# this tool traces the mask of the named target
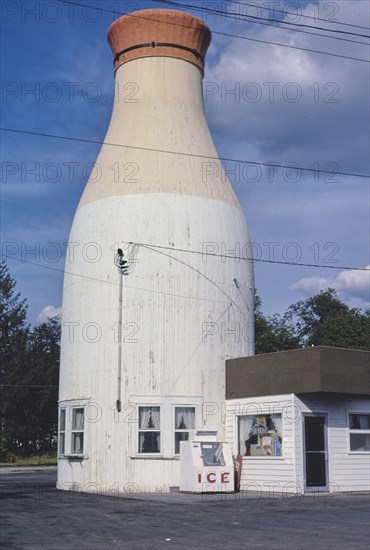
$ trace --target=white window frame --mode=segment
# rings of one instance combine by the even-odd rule
[[[163,453],[162,440],[162,408],[160,404],[156,403],[141,403],[137,405],[137,428],[136,449],[136,453],[138,457],[161,457]],[[159,442],[160,452],[156,453],[157,452],[148,453],[140,452],[140,433],[144,432],[159,432]],[[159,408],[159,428],[150,428],[152,429],[144,428],[140,428],[140,408]]]
[[[172,437],[173,443],[173,453],[174,457],[180,457],[180,453],[176,453],[176,433],[188,433],[190,438],[190,432],[194,432],[196,430],[197,422],[197,408],[196,404],[181,404],[175,403],[177,404],[173,404],[173,433]],[[194,409],[194,427],[187,429],[176,429],[176,408],[189,408]]]
[[[85,399],[81,400],[65,400],[59,402],[58,429],[58,458],[64,459],[75,458],[88,458],[87,447],[88,442],[87,429],[86,407],[89,403],[89,399]],[[83,448],[82,453],[73,453],[72,439],[74,433],[83,433]],[[84,414],[83,421],[83,430],[79,429],[73,429],[74,410],[78,409],[83,409]],[[64,432],[60,430],[60,419],[61,411],[65,411],[65,428]],[[64,453],[60,452],[60,434],[64,434]]]
[[[71,413],[72,417],[71,419],[70,442],[70,456],[83,456],[85,448],[85,406],[71,406]],[[82,448],[82,452],[76,453],[72,451],[74,444],[73,446],[74,435],[82,433],[82,442],[83,440]],[[83,412],[83,424],[82,429],[74,427],[75,415],[75,411],[82,410]]]
[[[174,455],[174,417],[173,406],[195,407],[196,430],[200,428],[197,422],[201,422],[203,411],[203,397],[196,396],[172,395],[142,395],[131,395],[130,400],[125,408],[127,412],[125,416],[125,421],[130,434],[130,458],[133,460],[179,460],[179,455]],[[159,407],[160,407],[160,446],[161,453],[139,453],[138,436],[138,427],[139,423],[138,412],[138,407]]]
[[[367,450],[363,450],[357,451],[351,450],[351,443],[350,438],[351,434],[370,434],[370,429],[351,429],[350,424],[350,415],[361,415],[368,416],[370,421],[370,412],[361,410],[355,410],[351,409],[347,411],[348,440],[348,453],[356,455],[364,454],[368,455],[370,454],[370,450],[366,451]]]
[[[261,456],[254,456],[242,455],[243,459],[260,461],[261,460],[285,460],[285,450],[284,427],[284,416],[282,411],[267,412],[259,411],[258,415],[254,414],[248,414],[236,415],[236,445],[237,453],[240,454],[240,438],[239,419],[247,416],[273,416],[280,415],[282,424],[281,431],[283,433],[279,434],[282,440],[281,445],[281,451],[282,451],[280,456],[267,456],[269,455]]]
[[[67,411],[65,406],[59,408],[58,425],[58,448],[57,452],[58,456],[65,456],[66,446],[66,435],[67,415]],[[61,452],[61,446],[60,442],[61,436],[62,434],[64,438],[63,452]],[[63,412],[64,418],[64,430],[61,430],[61,418]]]

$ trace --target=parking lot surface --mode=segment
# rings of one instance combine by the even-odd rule
[[[131,550],[188,549],[234,550],[238,549],[291,550],[370,550],[370,494],[347,494],[296,496],[261,495],[251,492],[225,496],[219,495],[195,495],[175,493],[149,494],[135,494],[123,496],[106,496],[55,490],[56,474],[55,468],[0,469],[1,481],[1,522],[0,541],[3,549],[94,549],[117,548]]]

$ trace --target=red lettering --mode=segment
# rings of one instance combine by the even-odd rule
[[[198,473],[198,483],[201,483],[202,479],[201,477],[201,473]]]
[[[229,483],[229,478],[228,480],[229,472],[225,472],[221,474],[221,483]]]
[[[207,481],[211,483],[214,483],[216,480],[216,474],[212,472],[209,472],[207,475]],[[211,476],[213,476],[213,479],[211,479]]]

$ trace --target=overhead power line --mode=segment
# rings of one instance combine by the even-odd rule
[[[78,277],[82,279],[90,280],[90,281],[118,286],[118,282],[111,281],[103,279],[100,279],[85,275],[71,272],[66,270],[27,260],[23,258],[19,258],[1,253],[0,254],[1,257],[23,263],[53,271]],[[155,290],[129,285],[125,282],[124,287],[151,293],[156,294],[185,299],[200,301],[219,303],[226,303],[222,300],[218,300],[206,298],[201,298],[194,296],[179,295],[174,293]]]
[[[71,141],[101,145],[106,145],[129,149],[151,152],[198,158],[206,160],[211,160],[227,162],[232,162],[240,164],[250,164],[275,168],[298,169],[304,172],[313,172],[317,174],[341,175],[362,178],[369,178],[369,175],[349,172],[332,171],[313,168],[299,167],[290,165],[255,161],[216,156],[204,155],[189,153],[185,152],[145,147],[114,143],[105,141],[82,138],[37,132],[0,127],[0,131],[28,135]]]
[[[300,13],[299,16],[301,18],[309,19],[313,20],[317,22],[318,20],[328,24],[339,25],[358,28],[363,29],[370,31],[369,27],[353,24],[330,20],[322,20],[318,19],[314,16],[309,16],[305,14]],[[252,7],[255,9],[256,5],[246,3],[234,0],[223,0],[226,2],[232,4],[243,5],[241,6]],[[276,9],[275,6],[272,9],[273,12],[280,13],[286,17],[290,15],[297,16],[297,14],[288,11]],[[260,5],[257,6],[263,10],[271,11],[271,7]],[[330,30],[325,28],[324,30]]]
[[[243,36],[230,33],[226,33],[218,31],[211,31],[215,35],[222,36],[255,42],[264,44],[273,45],[303,51],[335,57],[360,62],[369,63],[370,61],[366,59],[358,58],[357,57],[344,55],[306,48],[280,43]],[[149,18],[142,15],[135,14],[135,15],[130,14],[130,16],[135,18],[161,22],[164,23],[186,28],[196,28],[193,26],[174,23],[151,17]],[[89,5],[67,0],[57,0],[58,2],[66,4],[74,5],[86,8]],[[128,15],[127,13],[105,8],[96,8],[103,12],[112,13],[116,15]]]
[[[213,31],[213,34],[217,34],[223,36],[244,40],[265,44],[274,45],[286,48],[314,53],[339,58],[366,63],[370,63],[370,60],[360,58],[327,52],[321,50],[317,50],[295,46],[274,42],[253,38],[233,34],[229,33],[217,32]]]
[[[219,254],[193,250],[162,246],[149,243],[143,243],[131,241],[125,241],[129,244],[134,244],[142,247],[149,248],[158,249],[188,253],[205,256],[211,256],[235,260],[240,260],[258,263],[262,263],[293,266],[302,267],[309,267],[327,269],[334,269],[364,271],[370,272],[370,269],[356,266],[328,265],[304,263],[263,259],[259,258],[250,258],[243,256],[224,254]],[[61,269],[36,262],[32,262],[23,258],[19,258],[1,253],[0,255],[4,258],[54,271],[98,282],[117,286],[118,283],[85,275],[66,271]],[[124,284],[129,288],[173,296],[177,297],[193,299],[192,297],[167,293],[160,291],[154,291],[143,288],[131,286]],[[215,300],[201,299],[207,301],[213,301]],[[201,298],[194,298],[199,300]]]
[[[368,45],[367,43],[358,41],[348,40],[338,37],[330,36],[319,33],[313,33],[293,28],[288,28],[282,27],[279,25],[288,25],[294,27],[298,27],[311,28],[320,31],[320,30],[329,32],[349,35],[369,39],[370,35],[361,34],[353,32],[334,29],[328,29],[328,28],[302,24],[280,20],[272,20],[267,18],[249,15],[238,14],[238,18],[246,22],[260,24],[291,31],[302,32],[308,34],[312,34],[316,36],[352,42],[364,45]],[[171,5],[183,8],[187,7],[197,11],[209,13],[215,15],[224,15],[225,17],[235,19],[236,14],[223,10],[204,6],[200,7],[195,5],[189,4],[178,3],[171,0],[151,0],[152,2]]]
[[[245,256],[241,256],[225,254],[220,254],[208,252],[185,249],[163,246],[155,245],[148,243],[128,242],[128,244],[133,244],[147,248],[152,249],[156,249],[155,248],[173,251],[182,252],[205,256],[211,256],[229,259],[237,260],[275,264],[290,265],[306,267],[315,267],[333,269],[351,270],[366,271],[370,272],[369,268],[343,266],[322,265],[305,263],[283,261],[260,259],[246,258]]]

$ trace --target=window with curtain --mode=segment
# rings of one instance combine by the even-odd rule
[[[86,443],[85,430],[86,426],[85,415],[85,408],[88,403],[88,400],[67,400],[59,403],[58,440],[58,456],[67,458],[73,456],[81,458],[86,454]]]
[[[72,410],[72,419],[71,442],[71,454],[75,454],[78,455],[83,454],[84,450],[84,407],[73,407]]]
[[[351,452],[370,452],[370,414],[356,413],[349,413],[349,427],[350,449]]]
[[[138,445],[138,452],[143,453],[160,454],[161,450],[160,445],[160,406],[139,406],[139,422]]]
[[[238,416],[238,423],[239,454],[246,456],[275,457],[282,456],[283,441],[282,430],[282,414],[266,414],[264,415],[256,415]]]
[[[59,420],[59,426],[58,447],[58,454],[60,455],[64,455],[65,453],[65,439],[66,417],[66,409],[60,409]]]
[[[195,406],[175,406],[175,420],[174,443],[174,448],[176,456],[180,453],[180,441],[185,441],[189,440],[189,430],[195,430]]]

